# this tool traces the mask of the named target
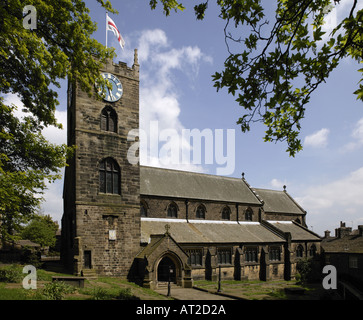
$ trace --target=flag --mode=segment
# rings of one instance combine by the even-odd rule
[[[117,38],[120,45],[122,49],[124,49],[125,43],[125,42],[120,33],[116,25],[112,19],[107,15],[106,18],[106,33],[107,35],[107,31],[112,31]],[[107,44],[106,42],[106,46],[107,48]],[[106,41],[107,43],[107,40]]]

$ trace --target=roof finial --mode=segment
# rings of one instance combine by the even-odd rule
[[[284,192],[286,192],[286,185],[283,186]]]
[[[166,230],[165,234],[169,234],[170,225],[168,224],[165,225],[165,230]]]
[[[242,172],[242,179],[244,179],[245,174],[246,173]]]

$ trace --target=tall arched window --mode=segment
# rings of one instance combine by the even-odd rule
[[[169,204],[167,212],[167,216],[170,217],[175,217],[175,218],[177,217],[177,213],[178,209],[176,204],[173,202]]]
[[[120,194],[120,170],[118,165],[114,159],[110,158],[106,158],[100,162],[99,169],[99,180],[100,192],[107,193],[116,194]]]
[[[206,209],[204,205],[199,205],[196,211],[196,218],[202,219],[206,219],[205,218]]]
[[[309,252],[309,256],[311,257],[315,257],[316,255],[317,249],[315,245],[316,244],[312,244],[310,247]]]
[[[248,221],[252,221],[252,219],[253,213],[251,208],[248,208],[245,213],[245,220]]]
[[[225,220],[230,220],[230,216],[231,212],[229,207],[227,206],[225,206],[222,211],[222,219]]]
[[[304,249],[302,245],[298,245],[298,246],[296,250],[296,257],[300,257],[299,258],[303,257]]]
[[[101,115],[101,130],[113,132],[117,132],[117,115],[114,109],[111,106],[107,106],[102,110]]]

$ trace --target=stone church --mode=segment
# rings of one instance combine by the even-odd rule
[[[306,211],[284,190],[278,191],[254,188],[249,185],[244,176],[236,178],[134,165],[127,160],[127,152],[131,145],[127,139],[128,131],[139,128],[139,65],[135,49],[134,65],[130,67],[120,61],[117,65],[110,60],[101,71],[104,78],[109,80],[112,86],[101,99],[91,98],[74,84],[68,84],[68,144],[78,146],[66,169],[64,185],[64,213],[62,219],[62,238],[61,257],[69,271],[78,276],[91,271],[98,275],[119,276],[154,289],[161,283],[169,280],[183,287],[191,287],[195,279],[217,279],[220,273],[223,279],[290,279],[296,272],[296,262],[303,257],[313,257],[319,254],[321,238],[306,227]]]

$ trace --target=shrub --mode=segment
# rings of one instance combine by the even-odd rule
[[[130,288],[118,289],[113,288],[111,289],[107,289],[96,287],[95,289],[94,287],[92,294],[92,298],[95,300],[111,300],[115,299],[120,300],[138,300],[139,298],[133,295]]]
[[[124,288],[126,289],[121,289],[117,298],[117,299],[122,300],[139,300],[139,298],[133,295],[130,288]]]
[[[92,296],[94,300],[108,300],[112,298],[112,295],[106,290],[102,288],[97,287],[95,288],[94,288]]]
[[[52,281],[54,282],[47,283],[42,290],[42,294],[46,299],[51,300],[61,300],[63,299],[65,294],[73,293],[75,290],[75,288],[60,281]]]
[[[311,275],[312,269],[312,263],[311,259],[306,259],[306,258],[298,261],[296,268],[300,276],[298,278],[297,276],[297,280],[299,278],[301,284],[306,284],[309,279]]]
[[[23,277],[22,271],[16,266],[15,265],[11,265],[11,266],[4,267],[0,269],[0,282],[2,282],[15,283],[20,282]]]

